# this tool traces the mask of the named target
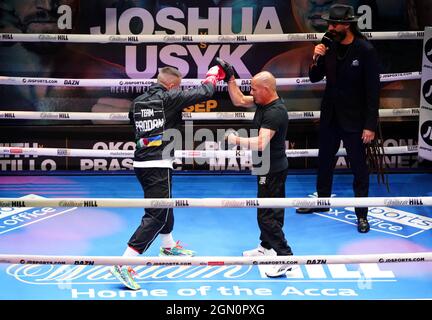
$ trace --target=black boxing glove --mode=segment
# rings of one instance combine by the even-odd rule
[[[234,74],[234,71],[232,65],[230,64],[218,57],[216,57],[215,60],[217,65],[218,65],[223,69],[225,73],[225,77],[223,80],[226,82],[228,82]]]

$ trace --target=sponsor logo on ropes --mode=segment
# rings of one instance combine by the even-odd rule
[[[296,83],[301,84],[307,84],[312,82],[307,78],[297,78],[296,81]]]
[[[329,206],[331,205],[329,200],[323,200],[317,199],[316,202],[317,206]]]
[[[86,207],[98,207],[97,201],[83,201],[83,206]]]
[[[4,208],[15,207],[20,208],[25,207],[25,202],[23,201],[0,201],[1,210],[2,210],[2,212]],[[6,210],[4,210],[4,211],[8,211]],[[0,213],[1,216],[1,211]]]
[[[259,200],[246,200],[245,202],[245,206],[248,207],[259,207],[260,205]]]
[[[245,201],[243,200],[222,200],[221,202],[223,207],[245,207]]]
[[[407,110],[399,109],[393,109],[392,112],[393,115],[403,115],[407,116],[414,115],[419,115],[420,112],[419,109],[411,109]]]
[[[40,118],[43,119],[58,119],[58,114],[49,112],[43,112],[40,114]]]
[[[129,120],[128,118],[128,114],[126,113],[112,113],[109,115],[109,119],[112,120]]]
[[[128,41],[128,37],[124,36],[111,36],[107,39],[111,42],[126,42]]]
[[[58,82],[58,80],[54,79],[48,79],[28,78],[22,78],[22,82],[28,84],[52,84],[50,85],[57,84]]]
[[[153,200],[150,202],[150,206],[154,208],[168,208],[172,206],[173,204],[173,200]]]
[[[252,264],[255,265],[283,265],[288,264],[293,265],[297,265],[300,263],[296,260],[290,260],[272,261],[261,260],[259,261],[253,261]]]
[[[58,35],[57,36],[57,40],[60,41],[69,41],[68,35],[64,34],[60,34]]]
[[[60,156],[69,156],[70,154],[70,150],[68,149],[57,149],[57,155]]]
[[[385,258],[387,259],[381,258],[380,257],[378,261],[381,263],[392,263],[409,262],[421,262],[425,261],[425,258],[424,257],[420,257],[416,258]]]
[[[190,262],[186,262],[186,261],[184,262],[161,262],[149,263],[149,265],[158,266],[190,266],[193,264]]]
[[[235,35],[221,35],[219,36],[218,37],[218,41],[223,42],[221,41],[228,42],[235,42],[237,38]]]
[[[311,200],[304,199],[300,200],[293,200],[293,206],[304,207],[313,207],[317,205],[316,200]]]
[[[133,157],[134,151],[110,151],[109,154],[109,156],[114,157]]]
[[[313,154],[308,150],[302,150],[288,149],[286,152],[286,154],[295,155],[306,155]]]
[[[81,207],[83,206],[81,201],[76,201],[69,200],[65,201],[60,201],[59,204],[60,207]]]
[[[78,261],[74,261],[74,265],[93,265],[96,263],[92,260],[76,260]]]
[[[318,37],[316,33],[308,33],[310,34],[306,34],[306,39],[309,40],[318,40]]]
[[[406,200],[392,199],[384,200],[384,204],[390,206],[412,206],[423,205],[422,199],[420,198],[411,198]]]
[[[315,113],[310,111],[305,111],[307,112],[303,112],[303,118],[313,118],[315,117]]]
[[[398,32],[397,35],[398,38],[423,38],[424,36],[424,31],[411,32],[407,31],[400,31],[402,32]]]
[[[154,83],[154,81],[148,80],[144,81],[140,80],[122,80],[120,81],[119,82],[119,86],[148,86]]]
[[[163,39],[164,42],[179,42],[183,41],[182,38],[182,36],[171,35],[169,36],[165,36]]]
[[[175,200],[174,206],[177,207],[188,207],[190,206],[188,201],[186,200]]]
[[[310,34],[305,34],[307,35],[301,34],[287,34],[286,37],[288,41],[300,41],[308,39],[307,37],[312,35]],[[317,38],[316,34],[314,39],[318,39]]]
[[[20,154],[24,153],[23,149],[21,148],[10,148],[9,150],[10,154]]]
[[[42,41],[56,41],[57,39],[58,38],[54,35],[44,34],[40,34],[38,37],[39,40]]]
[[[58,261],[40,260],[26,260],[22,259],[21,261],[20,259],[20,264],[25,264],[42,265],[65,265],[66,263],[66,261]]]
[[[9,119],[14,119],[15,117],[15,113],[10,113],[6,112],[4,113],[0,113],[0,118]]]
[[[380,74],[380,77],[381,79],[392,78],[404,77],[413,75],[413,72],[406,72],[402,73],[392,73],[384,74]]]
[[[5,40],[14,40],[14,38],[12,34],[2,34],[2,39]]]
[[[432,218],[406,211],[389,207],[386,206],[419,206],[423,205],[423,201],[419,198],[409,198],[405,200],[391,199],[385,200],[385,207],[368,207],[368,220],[372,230],[378,232],[395,235],[399,237],[408,238],[419,234],[425,231],[432,229]],[[357,219],[354,207],[347,207],[345,208],[332,208],[327,212],[314,213],[317,215],[353,225],[357,224]],[[317,197],[316,192],[309,197],[315,198]],[[306,206],[307,201],[304,203],[297,206]],[[310,202],[310,206],[314,206],[314,202]]]
[[[71,79],[73,80],[64,80],[64,85],[74,86],[78,86],[80,85],[80,81],[76,79]]]
[[[326,264],[327,262],[327,260],[323,259],[316,259],[311,260],[307,260],[306,263],[307,264]]]

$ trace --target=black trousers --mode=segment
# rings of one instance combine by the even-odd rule
[[[261,232],[260,236],[261,246],[267,249],[274,249],[278,255],[292,255],[292,251],[285,238],[283,230],[285,209],[283,208],[258,208],[257,215],[258,224]],[[283,170],[282,172],[270,173],[264,176],[257,176],[258,188],[258,198],[285,198],[285,185],[288,169]]]
[[[130,239],[128,245],[140,253],[142,253],[147,250],[153,241],[155,240],[159,233],[166,234],[170,233],[173,229],[174,223],[173,209],[171,208],[164,209],[146,208],[145,213],[140,224]],[[172,174],[172,170],[168,168],[134,168],[135,172],[144,192],[144,198],[171,198]]]
[[[330,126],[324,126],[320,127],[319,143],[318,172],[316,187],[317,191],[319,197],[330,197],[332,189],[334,171],[337,160],[335,156],[340,146],[341,139],[347,152],[347,158],[354,176],[353,185],[353,189],[355,197],[367,197],[369,188],[369,171],[366,160],[366,149],[361,138],[363,132],[345,132],[335,124]],[[355,212],[358,218],[367,218],[368,207],[356,207]]]

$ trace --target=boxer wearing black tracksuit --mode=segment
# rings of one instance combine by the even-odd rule
[[[182,110],[186,107],[209,99],[215,91],[215,85],[209,82],[197,88],[188,90],[175,89],[169,90],[159,83],[152,85],[147,92],[134,100],[129,116],[135,128],[136,149],[133,166],[137,177],[143,189],[145,198],[171,198],[172,193],[171,184],[172,186],[173,153],[165,150],[170,141],[165,133],[169,129],[178,129],[182,121]],[[172,208],[164,209],[146,208],[140,225],[130,239],[127,245],[140,253],[146,251],[159,233],[168,234],[173,230],[174,218]]]

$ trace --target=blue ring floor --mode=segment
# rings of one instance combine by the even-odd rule
[[[412,263],[329,265],[304,265],[283,278],[271,279],[266,277],[262,266],[213,266],[209,267],[141,266],[136,269],[142,290],[135,292],[124,289],[110,274],[106,266],[0,265],[0,300],[130,300],[134,299],[149,300],[321,300],[432,299],[432,262]],[[143,210],[135,208],[0,208],[0,254],[37,254],[41,255],[116,256],[122,254],[129,238],[141,220]],[[284,232],[295,255],[327,255],[423,252],[432,252],[432,207],[419,207],[400,207],[370,208],[371,232],[364,234],[357,233],[353,208],[334,208],[328,213],[298,215],[293,208],[286,208]],[[202,256],[240,256],[244,250],[255,248],[259,242],[259,232],[256,219],[256,209],[196,209],[174,208],[175,219],[174,238]],[[0,197],[25,197],[31,195],[46,197],[142,198],[142,191],[134,175],[107,175],[69,176],[0,176]],[[236,197],[256,197],[256,177],[245,175],[173,175],[173,198]],[[432,196],[432,174],[391,174],[390,178],[390,193],[371,176],[370,196]],[[313,196],[316,175],[289,175],[286,184],[286,197],[302,197]],[[335,197],[352,197],[352,174],[339,174],[335,176],[333,192]],[[158,256],[160,242],[158,238],[144,255]]]

